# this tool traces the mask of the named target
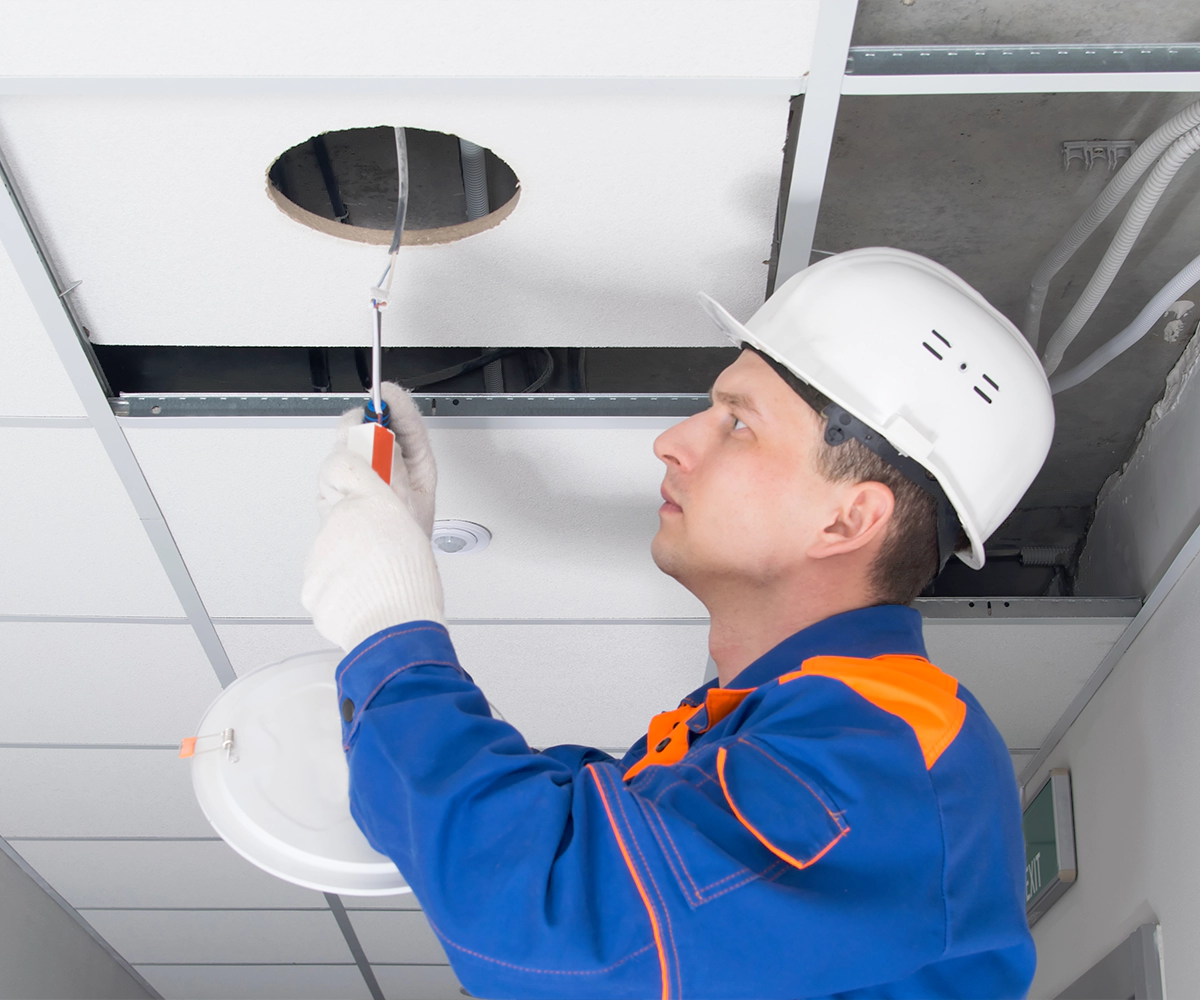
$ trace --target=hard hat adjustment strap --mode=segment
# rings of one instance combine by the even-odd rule
[[[961,523],[951,503],[941,486],[930,472],[916,460],[902,454],[883,436],[836,403],[830,402],[820,411],[827,421],[824,438],[827,445],[836,447],[853,438],[934,498],[936,506],[939,572],[957,548],[961,530]]]

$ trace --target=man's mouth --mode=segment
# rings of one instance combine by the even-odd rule
[[[660,489],[660,493],[664,501],[659,510],[660,514],[681,512],[682,508],[672,497],[667,490],[665,486]]]

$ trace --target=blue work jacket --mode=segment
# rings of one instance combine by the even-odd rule
[[[1024,857],[1017,787],[1006,745],[972,694],[925,659],[920,615],[907,607],[879,606],[837,615],[793,635],[742,671],[727,689],[710,682],[652,721],[649,733],[620,760],[581,745],[532,750],[514,727],[491,716],[485,696],[460,666],[444,626],[417,621],[378,632],[352,651],[337,668],[354,817],[374,848],[392,858],[412,887],[464,987],[480,997],[1023,998],[1032,979],[1036,956],[1024,913]]]

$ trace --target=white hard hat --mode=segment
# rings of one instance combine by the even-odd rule
[[[970,550],[956,553],[967,565],[978,569],[985,563],[984,542],[1019,502],[1043,464],[1053,436],[1054,412],[1047,377],[1033,350],[1015,326],[963,280],[943,266],[919,255],[894,248],[864,248],[831,256],[789,278],[744,325],[702,292],[701,305],[735,343],[745,343],[776,361],[835,403],[826,439],[836,444],[835,415],[854,435],[922,486],[937,494],[905,457],[912,459],[937,482],[970,541]]]

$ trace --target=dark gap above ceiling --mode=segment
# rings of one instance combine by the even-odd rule
[[[485,392],[483,364],[498,357],[503,364],[505,392],[519,394],[545,377],[534,393],[635,393],[649,395],[707,393],[719,373],[737,357],[737,348],[384,348],[383,376],[412,385],[417,393],[447,397]],[[348,394],[365,392],[369,381],[369,353],[366,348],[240,347],[197,347],[92,345],[114,394],[146,395],[183,393],[206,396],[247,393]],[[989,547],[989,561],[982,571],[975,572],[953,559],[924,596],[992,598],[1071,594],[1069,568],[1075,550],[1045,551],[1046,538],[1032,532],[1028,537],[997,537]]]
[[[737,348],[432,348],[384,347],[383,376],[415,390],[444,394],[485,392],[483,365],[492,360],[502,361],[504,393],[707,393],[718,374],[738,356]],[[91,345],[114,394],[198,393],[357,393],[369,389],[369,348],[239,347],[204,347]]]

